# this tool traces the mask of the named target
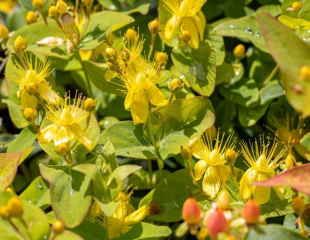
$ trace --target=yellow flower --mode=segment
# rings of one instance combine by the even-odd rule
[[[191,151],[194,157],[200,160],[194,165],[194,169],[193,176],[195,181],[199,181],[203,177],[202,183],[202,187],[204,192],[211,198],[214,199],[223,187],[230,173],[230,168],[227,164],[226,153],[227,149],[234,149],[234,142],[231,135],[226,138],[224,134],[220,134],[218,133],[216,138],[213,140],[209,134],[205,134],[199,139],[191,145]]]
[[[0,3],[0,11],[7,13],[11,12],[16,5],[16,1],[14,0],[1,0]]]
[[[271,189],[266,187],[258,186],[253,185],[254,182],[263,181],[275,175],[275,170],[279,165],[279,161],[283,158],[286,151],[280,144],[275,141],[271,142],[265,141],[263,137],[258,140],[256,140],[254,144],[250,145],[243,143],[241,146],[241,151],[244,158],[249,167],[242,177],[240,181],[240,189],[239,189],[241,197],[245,200],[252,198],[259,204],[263,204],[269,201]]]
[[[162,23],[161,24],[163,27],[163,32],[162,36],[165,41],[169,44],[173,42],[176,37],[181,37],[183,32],[190,33],[190,39],[188,43],[192,48],[198,48],[201,40],[203,39],[206,22],[205,18],[201,10],[202,7],[207,0],[161,0],[160,5],[170,14],[170,18]]]
[[[50,67],[46,60],[47,59],[42,60],[30,54],[26,54],[21,57],[21,61],[17,65],[17,76],[15,79],[19,87],[18,93],[17,94],[20,99],[22,107],[25,108],[27,107],[36,108],[40,99],[44,101],[49,104],[57,104],[60,100],[60,98],[50,85],[47,79],[51,71]]]
[[[89,151],[93,149],[94,145],[93,141],[89,139],[86,132],[90,115],[90,112],[83,108],[84,102],[81,97],[75,97],[72,104],[70,104],[70,98],[66,97],[64,101],[63,101],[57,105],[48,105],[48,110],[46,114],[46,120],[50,123],[45,126],[41,127],[39,135],[39,139],[40,143],[51,142],[54,144],[55,149],[63,150],[64,152],[71,146],[78,142],[84,146]]]
[[[130,230],[131,226],[140,222],[147,216],[150,214],[150,210],[149,206],[145,205],[135,210],[129,202],[129,197],[122,199],[119,200],[117,205],[112,215],[113,216],[108,216],[106,219],[106,225],[108,232],[109,239],[112,239],[117,237],[124,233],[128,232]]]
[[[148,117],[151,106],[162,106],[168,103],[164,95],[156,85],[156,84],[160,78],[161,71],[161,67],[159,64],[148,61],[142,57],[143,42],[138,37],[134,38],[127,40],[121,54],[114,53],[117,55],[112,60],[113,64],[117,65],[118,74],[124,84],[121,86],[126,94],[125,102],[124,104],[126,109],[131,111],[132,118],[135,124],[145,123]]]

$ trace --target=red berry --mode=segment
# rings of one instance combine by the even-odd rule
[[[220,209],[216,209],[212,211],[206,219],[206,220],[205,224],[208,230],[208,232],[211,238],[216,238],[219,233],[224,232],[227,230],[228,226],[228,222],[226,218],[225,217],[224,212]]]
[[[246,223],[251,224],[253,224],[257,222],[259,218],[260,214],[260,208],[258,204],[253,200],[249,200],[245,205],[243,209],[242,214],[243,217],[246,221]]]
[[[182,214],[184,221],[188,223],[189,224],[197,224],[200,222],[201,216],[201,211],[200,207],[198,203],[195,199],[191,198],[189,198],[184,202],[183,207]]]

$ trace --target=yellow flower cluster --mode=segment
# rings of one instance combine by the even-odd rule
[[[154,62],[149,61],[142,56],[143,42],[136,31],[130,28],[125,35],[124,44],[121,50],[119,51],[113,48],[107,48],[105,52],[110,64],[110,68],[122,81],[122,88],[126,95],[125,103],[124,104],[126,109],[131,111],[132,118],[135,124],[145,123],[147,119],[152,106],[158,107],[167,104],[166,98],[156,84],[158,83],[163,66],[167,60],[167,55],[160,53],[156,54],[156,61]]]

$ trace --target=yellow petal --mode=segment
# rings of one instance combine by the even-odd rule
[[[44,99],[47,103],[52,104],[58,104],[60,100],[60,98],[57,94],[51,87],[47,82],[43,82],[38,85],[38,90],[37,88],[38,93],[42,99]]]
[[[181,28],[181,32],[188,32],[191,34],[191,38],[189,44],[192,48],[196,49],[199,47],[200,39],[200,35],[199,30],[197,26],[194,18],[190,17],[187,17],[182,19]]]
[[[221,176],[218,171],[217,167],[213,167],[212,166],[208,167],[204,176],[202,185],[204,193],[208,195],[212,199],[216,197],[216,196],[220,190],[222,185],[222,181]]]
[[[201,160],[197,162],[194,166],[194,170],[193,175],[195,176],[193,176],[195,181],[199,181],[201,179],[207,168],[207,163],[203,160]]]
[[[141,91],[136,91],[134,97],[133,101],[130,107],[130,109],[134,124],[136,124],[145,123],[147,119],[149,112],[149,105],[148,100],[143,90],[139,90]]]
[[[248,169],[243,175],[240,181],[240,186],[239,190],[241,198],[245,200],[251,198],[253,190],[253,186],[252,185],[253,181],[252,181],[250,176],[251,174],[252,169]]]
[[[27,108],[27,107],[36,109],[38,104],[38,101],[36,97],[27,93],[28,92],[22,91],[20,98],[21,100],[21,104],[22,108]]]
[[[197,14],[201,9],[204,4],[205,4],[206,0],[183,0],[180,7],[179,14],[182,16],[193,16]]]
[[[140,208],[129,215],[125,218],[125,223],[130,225],[138,223],[144,219],[145,217],[149,215],[149,206],[145,206],[147,205],[140,207]]]
[[[255,200],[259,204],[263,204],[268,202],[270,198],[271,190],[272,189],[268,187],[256,186],[254,188],[253,196]],[[263,181],[269,178],[267,175],[263,174],[257,174],[256,182],[257,181]]]
[[[86,134],[86,130],[82,129],[78,124],[74,124],[69,127],[69,128],[71,132],[75,137],[75,141],[76,140],[86,147],[89,151],[93,149],[94,146],[92,141],[84,134]]]
[[[181,0],[162,0],[164,1],[159,2],[163,4],[167,11],[168,10],[170,13],[171,14],[175,14],[177,13],[180,6],[180,4]]]
[[[164,31],[164,36],[167,41],[171,41],[174,36],[176,35],[180,22],[180,18],[176,16],[172,16],[167,22]]]
[[[206,160],[208,159],[209,153],[204,144],[202,139],[200,138],[199,138],[192,144],[191,144],[190,148],[193,155],[195,157],[199,159],[207,161]]]
[[[195,20],[198,31],[200,36],[200,40],[203,40],[204,38],[204,34],[206,26],[206,20],[204,14],[201,12],[198,13],[198,14],[194,16],[194,20]]]
[[[167,104],[168,102],[163,93],[157,88],[155,84],[152,83],[148,88],[147,91],[148,99],[149,99],[151,104],[155,106],[163,106]]]

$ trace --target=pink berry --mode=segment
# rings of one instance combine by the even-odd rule
[[[200,222],[201,216],[201,210],[199,205],[197,201],[193,198],[189,198],[184,202],[183,207],[182,214],[184,221],[188,223],[189,224],[197,224]]]
[[[259,220],[260,212],[260,208],[258,204],[253,200],[249,200],[245,205],[242,211],[242,215],[244,219],[245,219],[248,224],[254,224]]]
[[[228,222],[226,218],[225,217],[224,212],[220,209],[216,209],[212,211],[206,219],[205,224],[208,230],[208,232],[211,238],[216,238],[219,233],[224,232],[227,230],[228,226]]]

